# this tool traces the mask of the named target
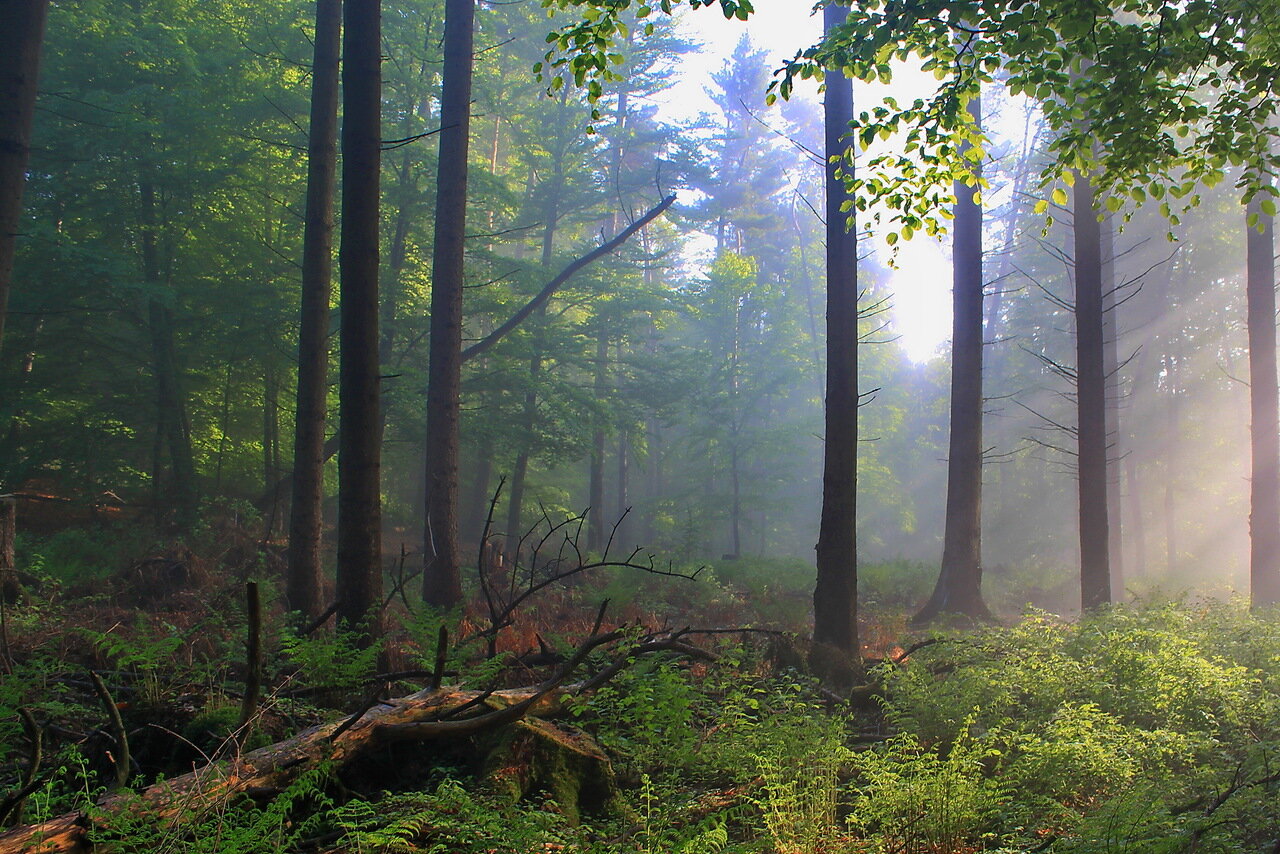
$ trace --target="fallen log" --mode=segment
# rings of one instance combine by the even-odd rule
[[[374,703],[353,722],[351,717],[316,726],[284,741],[210,764],[139,791],[108,795],[92,810],[69,814],[39,824],[15,828],[0,835],[0,854],[57,854],[93,851],[93,836],[107,834],[113,817],[145,815],[152,825],[173,828],[210,816],[238,797],[268,798],[284,790],[304,773],[326,762],[339,769],[391,743],[472,737],[517,723],[521,732],[572,747],[576,759],[608,764],[608,758],[589,740],[541,721],[524,719],[549,717],[560,710],[566,697],[604,684],[599,678],[566,689],[565,682],[595,649],[621,641],[623,633],[616,631],[594,636],[583,643],[553,675],[537,687],[508,690],[472,691],[453,688],[428,688],[408,696]],[[619,662],[661,650],[687,655],[693,650],[675,633],[664,639],[645,638],[624,650]],[[596,776],[587,787],[595,795],[613,788]],[[614,663],[604,669],[612,674],[622,669]],[[570,785],[561,780],[553,782],[556,787]],[[714,657],[698,649],[699,657]]]

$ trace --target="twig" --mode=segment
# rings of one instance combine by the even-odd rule
[[[298,637],[307,637],[325,624],[337,611],[340,605],[340,601],[335,601],[322,613],[300,631]]]
[[[384,682],[378,688],[365,702],[360,709],[341,723],[328,737],[330,742],[336,742],[339,737],[362,718],[365,714],[382,700],[383,695],[389,692],[390,684]]]
[[[96,691],[107,713],[119,756],[111,757],[116,768],[116,787],[124,787],[127,783],[130,773],[131,760],[127,733],[120,712],[100,674],[94,670],[88,670]]]

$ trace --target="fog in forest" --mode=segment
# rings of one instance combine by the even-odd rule
[[[814,554],[821,498],[824,313],[821,113],[814,86],[771,108],[763,100],[779,58],[742,35],[696,53],[690,26],[658,21],[656,34],[636,41],[593,113],[582,91],[530,75],[544,53],[548,20],[522,4],[484,7],[477,23],[463,344],[483,340],[558,272],[674,192],[675,206],[559,288],[547,302],[463,369],[459,535],[473,556],[497,489],[489,531],[498,538],[594,508],[620,548],[635,546],[685,566],[737,556],[793,559],[782,572],[803,572]],[[273,486],[289,474],[306,93],[302,76],[258,80],[268,70],[306,62],[299,20],[186,36],[187,63],[166,68],[162,81],[131,88],[132,66],[88,72],[80,59],[101,53],[143,63],[124,43],[65,28],[51,44],[26,200],[32,238],[24,247],[14,295],[2,370],[18,402],[4,478],[12,487],[111,502],[140,517],[174,499],[164,419],[181,419],[202,500],[259,513],[282,535],[288,498]],[[1241,213],[1229,179],[1171,225],[1155,201],[1108,216],[1114,255],[1108,314],[1109,401],[1118,417],[1110,448],[1118,593],[1242,590],[1248,556],[1248,400]],[[1056,203],[1035,214],[1049,137],[1036,110],[989,87],[984,238],[986,305],[983,542],[984,587],[1002,608],[1074,609],[1078,553],[1074,444],[1071,212]],[[861,560],[936,567],[941,552],[947,469],[949,344],[928,348],[949,315],[948,244],[920,235],[891,249],[866,218],[859,223],[862,326],[858,530]],[[440,22],[433,4],[387,4],[383,25],[382,312],[384,553],[391,559],[421,550],[435,130],[439,120]],[[155,309],[172,324],[170,343],[184,400],[166,416],[152,389]],[[237,39],[253,46],[252,60],[218,61]],[[332,525],[336,470],[328,463],[326,512]],[[153,198],[143,213],[137,197],[140,173]],[[883,94],[860,85],[859,108]],[[117,120],[122,110],[148,115],[147,123]]]

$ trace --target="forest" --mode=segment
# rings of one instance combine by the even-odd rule
[[[1280,392],[1273,223],[1280,197],[1280,2],[1267,0],[417,0],[0,0],[0,852],[595,852],[599,854],[966,854],[970,852],[1280,852]]]

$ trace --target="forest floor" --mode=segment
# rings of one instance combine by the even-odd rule
[[[73,529],[18,544],[27,596],[4,607],[0,694],[0,823],[0,851],[74,850],[252,852],[723,852],[936,854],[977,851],[1280,852],[1280,619],[1228,602],[1181,600],[1122,606],[1074,622],[1034,609],[999,626],[909,631],[905,616],[928,588],[930,569],[902,564],[867,567],[863,577],[866,684],[838,697],[804,672],[810,574],[799,562],[741,559],[706,567],[692,580],[630,569],[584,573],[527,599],[497,632],[479,589],[466,613],[438,614],[417,607],[407,560],[394,562],[388,577],[387,638],[382,649],[363,650],[327,626],[306,633],[278,609],[279,549],[229,521],[182,542],[159,543],[137,525]],[[251,580],[264,590],[262,686],[256,693],[247,663],[245,585]],[[489,588],[506,602],[534,577],[513,570]]]

